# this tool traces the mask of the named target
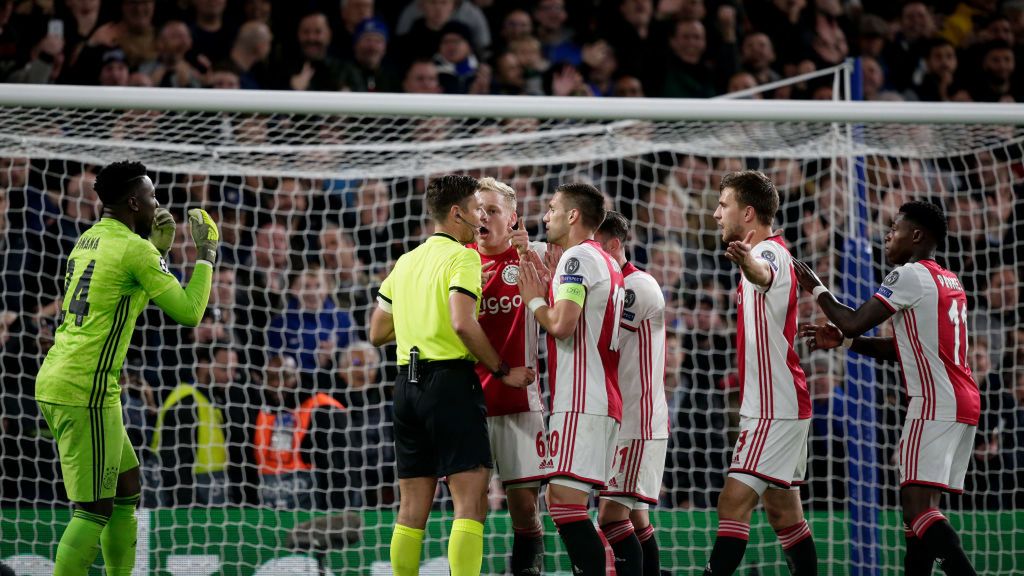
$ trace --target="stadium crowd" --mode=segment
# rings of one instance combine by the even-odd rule
[[[988,0],[917,2],[776,0],[756,2],[685,0],[416,0],[409,2],[376,2],[372,0],[308,0],[287,3],[268,0],[110,0],[3,0],[0,4],[0,79],[7,82],[159,87],[474,94],[653,97],[707,97],[748,88],[834,65],[853,55],[863,57],[865,100],[1020,101],[1024,95],[1024,76],[1015,65],[1024,48],[1024,2]],[[831,80],[779,88],[766,93],[766,98],[832,98]]]
[[[12,82],[265,89],[626,96],[709,97],[833,65],[852,55],[863,56],[866,99],[1018,101],[1024,94],[1014,62],[1024,43],[1024,3],[977,0],[959,3],[811,2],[710,3],[688,0],[623,0],[619,2],[422,0],[408,4],[362,0],[302,3],[123,0],[120,4],[83,0],[64,3],[0,0],[0,76]],[[365,328],[377,288],[397,257],[417,244],[431,231],[421,212],[425,178],[344,181],[154,173],[159,201],[182,220],[184,207],[201,205],[214,214],[224,238],[207,316],[196,329],[171,326],[152,308],[140,320],[124,375],[126,418],[146,474],[144,506],[251,504],[285,508],[390,506],[395,498],[388,398],[394,378],[393,351],[367,345]],[[670,507],[709,507],[722,486],[736,425],[734,276],[722,258],[713,212],[722,175],[748,167],[764,170],[777,184],[783,199],[781,226],[797,257],[816,263],[820,275],[838,280],[842,235],[844,182],[833,175],[846,168],[820,161],[764,160],[663,153],[653,157],[573,165],[506,167],[490,173],[514,186],[530,237],[543,238],[543,208],[558,183],[584,175],[607,193],[610,204],[636,222],[630,256],[665,288],[669,326],[666,387],[674,428],[661,504]],[[1024,243],[1024,173],[1019,142],[968,158],[928,160],[871,156],[866,169],[877,285],[884,275],[881,239],[901,202],[921,197],[941,203],[952,216],[944,260],[971,294],[971,365],[985,402],[966,494],[953,505],[989,508],[1024,507],[1024,344],[1020,296]],[[91,185],[97,167],[51,160],[0,157],[0,356],[3,384],[0,436],[0,505],[46,505],[61,500],[55,449],[33,399],[33,377],[53,340],[66,257],[80,233],[98,219],[100,206]],[[834,355],[803,354],[814,402],[809,496],[813,506],[842,506],[846,484],[843,364]],[[896,506],[895,457],[900,421],[899,373],[879,368],[878,459],[883,465],[884,502]],[[767,91],[774,98],[831,98],[832,79]],[[183,279],[192,247],[181,225],[168,266]],[[800,319],[820,319],[811,301],[803,299]],[[277,428],[303,430],[302,436],[281,436]]]

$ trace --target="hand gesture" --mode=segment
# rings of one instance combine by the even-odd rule
[[[496,270],[492,268],[494,268],[496,261],[491,261],[482,265],[482,275],[481,279],[482,283],[481,286],[486,286],[491,279],[496,274]]]
[[[818,325],[807,323],[799,325],[798,332],[798,336],[805,339],[811,351],[820,350],[829,350],[839,346],[844,342],[844,337],[841,331],[835,326],[831,324]]]
[[[553,275],[557,269],[558,264],[564,251],[562,246],[555,244],[548,243],[545,253],[543,263],[549,274]]]
[[[522,228],[512,230],[511,239],[511,244],[516,247],[517,251],[521,258],[525,252],[529,251],[529,236],[527,231]]]
[[[197,249],[197,259],[209,261],[213,265],[216,261],[220,237],[218,228],[216,224],[205,210],[196,208],[188,211],[188,216],[191,235]]]
[[[751,253],[752,247],[751,243],[755,232],[751,229],[747,234],[743,241],[734,241],[730,242],[726,250],[725,255],[727,259],[743,268],[746,266],[751,258]]]
[[[812,269],[807,264],[802,261],[793,259],[793,263],[797,279],[800,286],[806,291],[811,292],[818,286],[823,286],[823,284]]]
[[[163,208],[157,208],[149,237],[151,243],[154,245],[162,257],[166,257],[174,239],[176,224],[173,217],[169,211]]]
[[[546,295],[548,288],[548,283],[544,282],[542,275],[538,270],[533,259],[528,256],[532,253],[536,258],[536,253],[529,252],[520,259],[518,285],[521,297],[524,304],[528,304],[532,299],[539,297],[546,299]]]
[[[511,369],[509,373],[502,378],[502,382],[506,385],[515,388],[524,388],[533,383],[536,377],[535,371],[528,367],[517,367]]]
[[[315,73],[314,67],[309,61],[305,62],[301,71],[290,78],[290,85],[293,90],[299,91],[303,91],[307,90]]]

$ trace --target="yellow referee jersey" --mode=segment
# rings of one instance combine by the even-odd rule
[[[478,251],[467,248],[448,234],[436,233],[418,247],[400,257],[391,273],[386,277],[379,290],[378,301],[383,309],[393,315],[399,365],[408,365],[410,348],[418,347],[421,360],[430,361],[461,359],[476,361],[454,330],[449,311],[449,298],[452,291],[461,292],[477,300],[477,310],[482,291],[481,282],[482,266]]]

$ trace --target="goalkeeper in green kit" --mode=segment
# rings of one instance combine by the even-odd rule
[[[164,258],[174,238],[175,221],[169,212],[159,208],[153,184],[141,162],[114,162],[98,173],[94,187],[103,205],[102,219],[82,234],[68,259],[61,319],[52,349],[48,352],[36,380],[36,399],[57,443],[66,492],[76,507],[57,548],[54,576],[85,576],[101,548],[108,576],[127,576],[134,570],[137,529],[135,511],[141,490],[138,458],[128,438],[122,418],[119,379],[136,320],[151,299],[175,321],[190,326],[198,326],[207,305],[220,231],[205,210],[189,209],[188,218],[199,259],[186,289],[168,271]]]

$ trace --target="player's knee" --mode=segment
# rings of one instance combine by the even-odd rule
[[[87,512],[107,518],[111,516],[113,509],[113,498],[107,498],[92,502],[74,502],[75,506],[78,507]]]
[[[794,511],[787,507],[771,507],[766,504],[765,510],[768,521],[771,527],[777,531],[791,526],[801,521],[801,515],[798,510]]]

